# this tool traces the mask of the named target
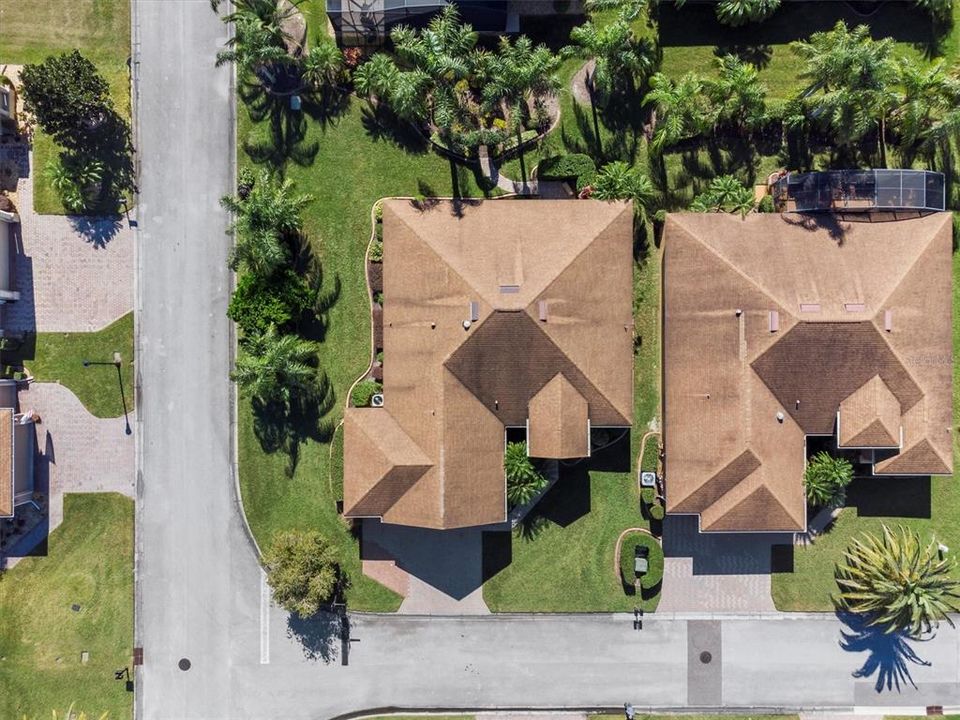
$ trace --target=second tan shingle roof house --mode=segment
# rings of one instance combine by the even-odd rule
[[[389,523],[443,529],[498,523],[506,519],[504,452],[506,427],[526,427],[529,453],[534,457],[570,458],[590,455],[590,427],[626,427],[631,424],[633,403],[632,210],[629,204],[592,201],[504,200],[457,206],[445,201],[422,211],[406,200],[384,202],[383,311],[384,379],[383,408],[348,408],[345,418],[344,479],[344,514],[349,517],[375,517]]]
[[[897,222],[840,222],[828,216],[821,221],[796,215],[753,214],[747,217],[693,213],[667,216],[664,241],[664,434],[667,513],[699,514],[701,531],[801,531],[806,527],[803,481],[807,435],[835,436],[839,449],[855,449],[877,476],[952,474],[952,218],[947,212]]]

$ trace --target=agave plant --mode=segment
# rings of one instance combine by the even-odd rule
[[[546,484],[547,480],[534,466],[527,453],[526,442],[512,442],[507,444],[504,459],[504,466],[506,477],[506,486],[507,500],[511,507],[523,505],[531,501]]]
[[[948,613],[960,611],[956,602],[960,597],[960,581],[951,576],[956,563],[943,557],[935,539],[924,547],[917,533],[900,527],[894,532],[883,524],[881,536],[866,532],[853,540],[836,566],[835,577],[840,591],[835,601],[840,609],[866,617],[868,625],[882,629],[886,633],[900,632],[916,639],[936,628],[942,619],[954,627]]]

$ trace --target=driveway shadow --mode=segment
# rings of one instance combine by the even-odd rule
[[[867,619],[860,615],[838,612],[837,616],[848,630],[841,630],[840,646],[843,650],[853,653],[867,653],[867,657],[861,667],[851,674],[856,678],[869,678],[876,675],[874,686],[875,692],[880,693],[886,690],[900,692],[903,685],[909,684],[912,688],[918,689],[910,673],[911,664],[928,668],[932,663],[921,659],[909,642],[924,642],[909,637],[903,633],[886,633],[881,629],[867,625]]]
[[[768,574],[773,571],[772,555],[774,546],[793,545],[792,533],[724,533],[706,534],[698,532],[698,520],[697,516],[669,515],[664,519],[662,542],[665,557],[689,557],[693,559],[693,575],[747,575]]]

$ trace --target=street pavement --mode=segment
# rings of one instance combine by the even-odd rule
[[[225,311],[231,282],[226,269],[228,219],[217,202],[231,187],[233,151],[233,101],[228,68],[214,69],[213,57],[228,35],[206,0],[135,0],[135,72],[138,77],[138,152],[142,166],[138,218],[138,404],[137,645],[143,648],[143,665],[136,670],[136,716],[145,720],[322,719],[371,708],[538,708],[616,706],[628,701],[639,707],[792,707],[846,709],[855,706],[960,705],[957,633],[945,628],[931,641],[912,644],[846,628],[835,616],[690,616],[663,614],[645,617],[639,630],[630,615],[438,617],[352,615],[346,628],[337,615],[296,623],[270,602],[237,506],[232,469],[232,395],[228,379],[231,339]]]

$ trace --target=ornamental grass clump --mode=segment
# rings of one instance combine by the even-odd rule
[[[960,611],[958,605],[960,582],[952,575],[956,563],[945,558],[935,539],[923,546],[918,533],[900,527],[894,532],[884,525],[879,536],[866,531],[853,540],[836,566],[835,577],[840,592],[835,601],[839,609],[866,617],[868,625],[879,628],[885,633],[899,632],[915,639],[934,630],[942,619],[954,627],[948,613]]]

